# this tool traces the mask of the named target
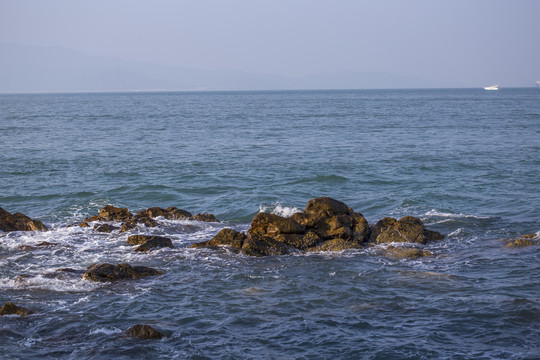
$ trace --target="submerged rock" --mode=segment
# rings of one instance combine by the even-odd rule
[[[22,250],[36,250],[40,248],[47,247],[56,246],[60,244],[56,243],[52,243],[45,241],[32,245],[23,245],[19,246],[19,249]]]
[[[0,230],[5,232],[16,231],[43,231],[48,229],[41,221],[33,219],[21,213],[17,212],[12,214],[0,207]]]
[[[143,266],[132,266],[126,263],[122,263],[115,265],[107,263],[95,265],[89,267],[83,277],[83,279],[99,282],[111,282],[121,280],[138,279],[144,277],[163,274],[164,273],[155,269]]]
[[[422,249],[411,247],[407,247],[395,246],[391,245],[382,251],[382,255],[394,258],[401,259],[415,259],[421,257],[430,256],[434,255],[430,252]]]
[[[163,339],[164,335],[149,325],[145,325],[137,324],[125,331],[125,335],[133,338],[144,339]]]
[[[212,214],[207,213],[203,213],[201,214],[197,214],[191,217],[190,216],[190,220],[205,222],[221,222]]]
[[[540,237],[536,234],[532,233],[534,234],[529,234],[523,235],[516,239],[514,239],[509,242],[504,246],[506,247],[520,247],[531,246],[536,245],[540,243],[539,239]]]
[[[128,237],[127,243],[131,245],[140,245],[134,250],[137,252],[145,252],[150,250],[154,248],[159,248],[166,247],[173,248],[173,245],[171,239],[165,237],[149,235],[133,235]]]
[[[307,251],[320,251],[324,252],[329,251],[342,251],[346,250],[362,248],[362,246],[356,242],[351,241],[338,238],[335,239],[327,240],[321,243],[316,246],[307,249]]]
[[[6,302],[0,309],[0,315],[14,315],[25,316],[34,313],[32,310],[26,309],[27,308],[17,306],[10,302]]]
[[[96,225],[94,226],[94,230],[98,232],[109,233],[110,233],[113,231],[118,229],[118,228],[108,224],[102,224],[100,225]]]

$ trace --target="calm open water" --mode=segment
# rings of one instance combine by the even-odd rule
[[[540,88],[487,91],[479,89],[336,91],[66,94],[0,95],[0,207],[42,220],[53,229],[44,233],[0,233],[0,306],[7,301],[39,311],[28,317],[0,316],[0,359],[448,359],[540,359],[540,246],[506,249],[504,239],[540,231]],[[374,249],[304,255],[252,258],[222,250],[188,249],[192,243],[207,240],[225,226],[246,231],[253,216],[261,210],[286,215],[302,209],[310,198],[328,195],[346,203],[373,223],[385,216],[418,215],[430,228],[448,235],[444,240],[425,246],[435,256],[412,260],[395,260],[376,255]],[[106,204],[127,207],[133,212],[152,206],[176,206],[192,212],[211,212],[224,221],[220,224],[161,220],[159,228],[137,228],[128,233],[97,234],[90,228],[66,227],[96,213]],[[49,275],[59,268],[82,268],[97,262],[127,262],[166,270],[165,275],[129,282],[98,285],[68,274]],[[126,237],[136,232],[170,236],[176,248],[139,254],[126,244]],[[136,323],[150,324],[168,336],[161,341],[140,341],[123,338],[120,333]],[[19,250],[20,245],[35,245],[44,240],[61,245],[32,251]]]

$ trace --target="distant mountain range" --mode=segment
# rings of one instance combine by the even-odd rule
[[[204,90],[263,90],[316,89],[360,89],[457,87],[461,85],[426,80],[380,72],[340,72],[316,74],[297,78],[291,78],[270,74],[257,74],[234,70],[218,70],[210,71],[178,66],[167,66],[121,59],[87,55],[81,52],[59,47],[42,47],[0,43],[0,93],[25,92],[64,92],[87,91],[175,91]]]

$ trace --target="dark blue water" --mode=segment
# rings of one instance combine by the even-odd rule
[[[79,359],[157,358],[162,359],[283,359],[540,359],[540,247],[504,248],[506,238],[540,231],[540,88],[487,91],[477,89],[423,90],[71,94],[0,95],[0,207],[12,212],[20,211],[53,227],[48,233],[0,233],[0,305],[8,301],[39,311],[28,317],[0,317],[0,358]],[[253,216],[261,210],[286,215],[302,209],[310,198],[328,195],[344,202],[373,222],[386,216],[418,215],[430,228],[448,235],[444,240],[424,247],[435,255],[415,260],[396,260],[377,255],[377,249],[262,258],[252,258],[222,250],[189,249],[191,243],[207,240],[225,226],[246,231]],[[129,233],[98,234],[89,228],[66,227],[96,213],[106,204],[127,207],[133,212],[152,206],[175,206],[194,212],[211,212],[224,221],[220,224],[161,220],[158,228],[138,228]],[[125,262],[159,268],[167,273],[154,278],[115,284],[96,284],[71,276],[48,275],[61,267],[82,268],[97,262]],[[125,241],[131,233],[150,233],[170,236],[176,248],[138,254]],[[148,323],[168,336],[160,341],[133,341],[119,335],[135,323]],[[18,246],[38,244],[44,240],[61,245],[33,251],[21,251]]]

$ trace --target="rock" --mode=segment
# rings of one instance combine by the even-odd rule
[[[372,230],[369,241],[377,244],[383,243],[400,242],[407,242],[425,244],[427,240],[438,240],[443,238],[443,235],[437,232],[425,229],[421,220],[415,217],[409,216],[405,216],[398,220],[391,218],[384,218],[378,222]]]
[[[203,213],[201,214],[197,214],[191,217],[190,220],[206,222],[221,222],[212,214],[207,213]]]
[[[120,280],[137,279],[148,276],[151,276],[163,274],[162,272],[152,268],[141,266],[132,266],[126,263],[122,263],[115,265],[104,263],[102,264],[94,265],[89,267],[83,277],[83,279],[99,282],[111,282]]]
[[[422,249],[405,247],[398,247],[390,245],[383,251],[383,255],[399,259],[415,259],[421,257],[430,256],[434,255],[430,252]]]
[[[342,202],[328,197],[320,197],[309,200],[304,211],[304,213],[310,217],[320,218],[323,217],[330,217],[338,215],[348,215],[352,213],[352,209]]]
[[[302,234],[306,232],[306,227],[300,224],[291,218],[287,218],[272,214],[260,212],[256,215],[252,222],[248,233],[251,234],[263,235],[273,237],[282,234]]]
[[[41,247],[47,247],[59,245],[58,243],[52,243],[44,241],[34,245],[23,245],[19,246],[19,249],[22,250],[36,250],[40,248]]]
[[[13,214],[1,208],[0,209],[0,230],[5,232],[16,231],[43,231],[48,229],[41,221],[32,219],[24,214],[17,212]]]
[[[534,234],[529,234],[523,235],[516,239],[514,239],[509,242],[504,246],[506,247],[519,247],[532,246],[540,243],[537,238],[538,238],[538,235],[533,233]]]
[[[116,230],[119,228],[110,225],[108,224],[102,224],[100,225],[98,224],[94,226],[94,230],[98,232],[110,233],[114,230]]]
[[[247,255],[252,256],[269,256],[282,255],[290,253],[291,249],[287,245],[272,238],[267,236],[251,235],[247,236],[242,246],[242,252]]]
[[[241,234],[228,229],[219,233],[211,240],[195,244],[190,247],[209,247],[223,245],[228,245],[234,248],[241,248],[244,254],[256,256],[288,254],[293,251],[337,251],[354,248],[358,248],[367,241],[374,243],[395,242],[408,242],[425,243],[425,241],[441,239],[443,235],[435,231],[425,229],[420,219],[410,216],[406,216],[399,220],[392,218],[384,218],[371,228],[363,215],[354,211],[344,203],[328,197],[320,197],[309,200],[303,212],[293,214],[290,218],[267,213],[260,213],[255,216],[246,235]]]
[[[120,232],[121,233],[128,231],[136,227],[137,227],[138,224],[142,224],[147,227],[155,227],[159,224],[158,223],[150,217],[144,216],[135,215],[132,219],[127,221],[123,223],[121,227]]]
[[[30,310],[22,307],[17,306],[10,302],[6,302],[0,309],[0,315],[15,315],[24,316],[29,315],[33,313],[34,312]]]
[[[130,220],[133,216],[128,210],[127,208],[119,208],[109,205],[108,205],[101,209],[99,213],[99,217],[104,220],[115,221],[125,221]]]
[[[161,339],[165,336],[149,325],[144,325],[138,324],[126,330],[125,334],[130,337],[134,338],[143,339]]]
[[[444,235],[436,231],[428,230],[429,229],[424,229],[424,234],[426,241],[435,241],[444,239]]]
[[[315,245],[321,241],[321,238],[315,233],[310,231],[304,234],[280,234],[275,237],[276,240],[284,243],[300,250],[305,250]]]
[[[164,237],[158,236],[138,235],[128,237],[128,244],[141,244],[134,250],[137,252],[145,252],[150,250],[154,248],[159,248],[166,247],[173,248],[173,245],[171,239]]]
[[[136,216],[155,218],[161,216],[169,220],[182,220],[189,219],[192,215],[191,213],[185,210],[179,209],[175,207],[169,207],[164,209],[157,207],[153,207],[145,210],[139,211]]]
[[[307,251],[341,251],[345,250],[362,248],[362,246],[356,242],[337,238],[335,239],[327,240],[316,246],[307,249]]]
[[[244,241],[246,238],[246,234],[227,228],[225,228],[216,234],[211,240],[194,244],[189,247],[194,248],[209,247],[224,246],[230,246],[241,250]]]

